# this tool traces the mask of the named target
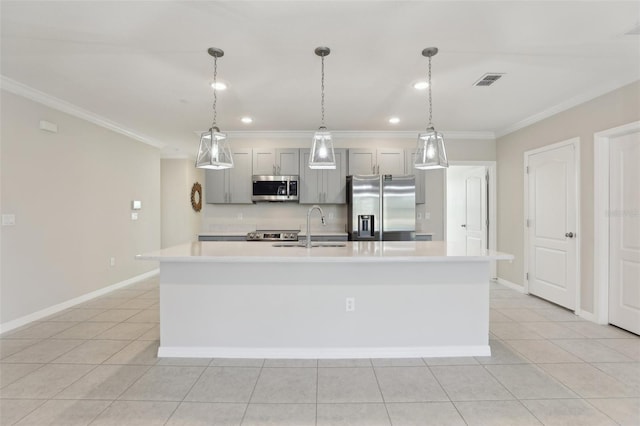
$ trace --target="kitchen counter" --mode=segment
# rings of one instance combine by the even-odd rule
[[[511,260],[511,255],[492,251],[468,252],[459,246],[440,242],[401,242],[344,242],[344,247],[277,247],[265,242],[197,242],[169,248],[136,257],[141,260],[160,262],[160,357],[307,358],[347,358],[489,356],[489,265],[492,260]]]
[[[341,262],[358,263],[381,262],[417,262],[421,263],[438,262],[466,262],[496,260],[512,260],[513,255],[487,250],[476,252],[470,252],[462,245],[440,241],[345,241],[343,247],[316,247],[309,249],[302,247],[294,247],[295,243],[288,243],[291,247],[276,247],[273,242],[254,242],[241,241],[237,242],[193,242],[164,249],[135,257],[141,260],[157,260],[163,262],[180,262],[195,263],[199,262],[230,263],[252,263],[293,262],[302,260],[306,262]]]

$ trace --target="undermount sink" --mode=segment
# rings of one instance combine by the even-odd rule
[[[312,247],[345,247],[347,243],[337,242],[312,242]],[[276,247],[307,247],[304,241],[300,242],[289,242],[275,243],[271,246]]]

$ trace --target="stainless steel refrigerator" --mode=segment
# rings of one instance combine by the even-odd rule
[[[347,199],[348,207],[347,232],[351,241],[370,240],[393,241],[415,240],[415,176],[375,175],[354,175],[347,177]]]

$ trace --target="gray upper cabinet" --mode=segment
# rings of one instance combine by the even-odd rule
[[[252,188],[252,149],[245,150],[236,150],[232,151],[234,163],[234,167],[230,169],[220,170],[206,170],[205,179],[205,202],[212,204],[251,204]]]
[[[310,149],[302,149],[300,152],[300,160],[299,164],[300,176],[300,204],[346,204],[346,193],[347,153],[347,149],[334,149],[336,160],[336,169],[309,169],[308,164],[310,153]]]
[[[365,148],[365,149],[358,148],[354,149],[349,149],[349,166],[348,175],[355,175],[387,174],[398,175],[403,175],[405,172],[405,155],[403,149],[388,149],[384,148],[372,149]]]
[[[415,169],[414,165],[415,161],[415,151],[406,149],[405,154],[406,158],[405,165],[405,175],[415,175],[416,192],[415,197],[416,204],[424,204],[426,197],[425,191],[426,187],[425,182],[426,181],[425,170]]]
[[[270,148],[266,149],[254,148],[253,153],[253,175],[299,175],[299,149],[295,148],[274,149]]]

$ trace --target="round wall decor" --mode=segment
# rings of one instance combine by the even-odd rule
[[[191,203],[192,207],[196,212],[200,212],[202,207],[202,188],[200,183],[197,182],[193,184],[191,191]]]

